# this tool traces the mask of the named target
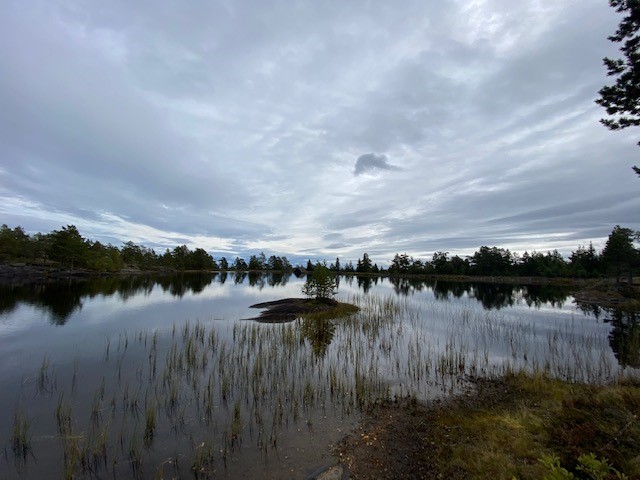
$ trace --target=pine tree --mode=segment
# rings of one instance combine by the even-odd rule
[[[610,6],[615,8],[617,12],[628,14],[621,21],[615,34],[607,38],[611,41],[617,43],[622,43],[620,50],[625,58],[614,59],[606,57],[602,60],[607,69],[607,75],[617,77],[614,85],[605,86],[599,91],[600,97],[596,102],[605,108],[610,118],[602,119],[601,123],[611,130],[618,130],[633,126],[640,126],[640,37],[638,33],[640,29],[640,0],[609,0]],[[640,168],[634,165],[633,170],[640,176]]]

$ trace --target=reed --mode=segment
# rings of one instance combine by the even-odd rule
[[[32,449],[30,430],[30,425],[24,413],[17,408],[14,413],[14,418],[11,439],[11,443],[12,449],[15,459],[21,462],[25,462]]]
[[[149,449],[152,445],[156,429],[156,406],[154,402],[151,401],[147,403],[145,414],[145,425],[143,438],[145,447]]]
[[[609,351],[607,335],[585,334],[579,321],[569,321],[554,328],[500,311],[482,311],[435,302],[360,295],[347,299],[360,308],[337,319],[299,319],[288,324],[272,325],[243,322],[206,324],[199,321],[173,325],[172,329],[119,334],[113,346],[106,340],[103,381],[93,391],[80,379],[91,378],[80,363],[74,362],[71,398],[81,415],[76,419],[70,402],[62,391],[54,411],[67,471],[72,476],[87,470],[96,475],[110,465],[121,475],[143,476],[142,468],[162,437],[179,445],[196,444],[194,438],[207,438],[201,446],[177,453],[155,469],[156,475],[164,475],[165,470],[178,471],[178,460],[185,461],[197,478],[205,478],[240,452],[255,447],[264,458],[278,454],[281,436],[290,434],[302,418],[309,430],[329,416],[348,417],[381,402],[408,396],[425,399],[447,396],[468,384],[469,377],[491,378],[520,370],[571,381],[607,382],[623,374]],[[36,375],[37,391],[44,393],[55,391],[55,369],[46,356]],[[32,431],[15,420],[16,438],[29,437]],[[132,472],[120,472],[117,450]],[[105,422],[103,408],[112,410]],[[117,418],[120,427],[108,428]],[[89,399],[88,405],[79,405],[80,399]]]

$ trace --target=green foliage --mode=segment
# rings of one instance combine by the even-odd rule
[[[25,259],[32,257],[33,253],[29,236],[24,231],[20,226],[13,228],[15,229],[11,229],[4,223],[0,228],[0,260]]]
[[[51,259],[59,262],[63,265],[72,269],[76,267],[85,267],[87,262],[88,256],[89,246],[74,225],[68,225],[60,230],[55,230],[50,234],[51,240],[49,247],[49,256]]]
[[[239,257],[236,257],[235,262],[234,260],[233,268],[238,271],[243,271],[248,269],[248,266],[245,260]]]
[[[604,480],[610,478],[615,478],[621,480],[629,478],[625,474],[620,472],[612,466],[606,458],[598,459],[594,453],[580,455],[578,458],[578,463],[576,467],[576,472],[580,472],[577,476],[565,468],[561,466],[560,458],[556,455],[552,454],[541,457],[540,462],[550,470],[543,478],[545,480],[570,480],[580,478],[592,480]]]
[[[413,257],[409,257],[406,253],[400,255],[398,254],[395,255],[388,270],[390,274],[402,274],[409,273],[409,269],[413,261]]]
[[[528,276],[558,277],[567,275],[569,271],[568,264],[558,251],[544,253],[534,251],[530,255],[527,251],[516,262],[519,275]]]
[[[361,273],[373,273],[374,270],[373,265],[367,253],[364,253],[363,256],[362,260],[359,259],[357,263],[356,272]]]
[[[482,246],[470,259],[470,273],[480,275],[491,275],[495,276],[504,275],[510,275],[513,271],[512,267],[515,263],[510,251],[501,248]]]
[[[336,272],[340,272],[341,271],[341,267],[339,257],[336,257],[336,261],[333,268]]]
[[[287,257],[282,257],[273,255],[268,258],[267,264],[267,268],[272,271],[288,272],[292,271],[292,267]]]
[[[439,251],[433,254],[432,263],[435,273],[440,274],[451,274],[452,272],[451,264],[448,257],[449,252]]]
[[[305,284],[302,288],[302,293],[309,298],[313,298],[319,300],[329,299],[334,297],[336,293],[335,289],[337,288],[336,280],[332,272],[327,267],[325,264],[317,263],[314,267],[312,272],[307,276],[307,280]]]
[[[113,245],[104,246],[99,242],[88,242],[89,246],[89,249],[87,257],[87,267],[93,270],[101,272],[116,272],[123,268],[123,264],[121,252]]]
[[[567,480],[576,478],[573,474],[563,467],[561,466],[559,457],[553,454],[542,456],[539,461],[546,467],[550,470],[543,478],[545,480]]]
[[[626,267],[630,281],[632,276],[632,270],[634,265],[637,261],[639,255],[637,250],[634,248],[633,241],[635,234],[633,230],[616,226],[609,236],[602,253],[602,257],[605,267],[615,271],[616,278],[619,280],[621,274]]]
[[[248,269],[251,270],[262,270],[264,269],[264,265],[256,255],[251,255],[248,265]]]
[[[584,277],[596,277],[599,275],[600,257],[591,243],[587,249],[581,246],[574,252],[573,251],[570,257],[569,270],[573,276],[581,278]]]
[[[199,247],[192,251],[187,245],[178,246],[159,255],[152,249],[129,241],[119,248],[83,238],[75,226],[71,224],[47,234],[37,233],[30,236],[19,226],[12,229],[3,224],[0,228],[0,262],[43,263],[71,269],[83,268],[101,272],[116,272],[126,267],[144,270],[166,269],[181,270],[226,270],[230,268],[240,271],[250,270],[291,272],[293,268],[287,257],[272,255],[267,259],[264,253],[250,256],[249,264],[238,256],[230,266],[228,259],[221,257],[219,265],[208,252]],[[503,248],[483,246],[472,256],[464,258],[457,256],[450,257],[447,251],[438,251],[434,253],[431,261],[424,261],[405,254],[396,254],[387,270],[391,276],[436,274],[447,275],[531,276],[592,278],[608,272],[614,273],[618,277],[626,271],[631,278],[640,263],[640,253],[634,246],[634,237],[639,233],[616,225],[601,255],[590,244],[588,248],[580,246],[566,261],[558,251],[525,253],[521,257]],[[329,271],[351,274],[355,272],[376,274],[382,272],[365,252],[355,267],[351,261],[342,266],[338,257]],[[311,273],[315,267],[309,259],[305,269]]]
[[[608,37],[609,41],[622,44],[620,50],[624,58],[613,59],[608,57],[603,59],[608,75],[616,78],[615,84],[603,87],[599,92],[600,96],[595,102],[604,107],[609,118],[600,120],[606,127],[612,130],[617,130],[640,125],[640,57],[638,53],[640,46],[640,37],[638,33],[640,29],[640,3],[636,0],[609,0],[610,6],[615,8],[617,12],[626,14],[620,23],[614,35]],[[632,169],[640,176],[640,170],[637,166]]]

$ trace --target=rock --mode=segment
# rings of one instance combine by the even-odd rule
[[[330,467],[324,470],[318,474],[309,478],[312,480],[341,480],[346,477],[344,477],[345,472],[342,465],[338,464]]]

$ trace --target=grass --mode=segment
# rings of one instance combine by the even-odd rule
[[[152,446],[156,428],[157,427],[156,412],[156,406],[152,401],[147,404],[145,415],[145,427],[143,436],[145,447],[149,448]]]
[[[309,300],[310,307],[310,311],[302,315],[305,319],[312,320],[328,320],[345,318],[358,312],[360,307],[350,303],[338,302],[330,304],[330,308],[325,308],[328,302],[321,300]]]
[[[464,395],[433,408],[413,402],[404,403],[401,407],[386,405],[372,412],[372,417],[379,418],[393,416],[393,425],[371,420],[361,436],[368,442],[374,437],[379,443],[377,472],[387,470],[391,475],[376,476],[361,442],[341,446],[342,455],[350,464],[356,478],[393,478],[393,472],[409,474],[411,469],[419,475],[431,478],[470,479],[541,479],[551,472],[540,460],[546,457],[557,457],[563,466],[580,478],[577,469],[579,456],[587,454],[606,459],[615,468],[631,478],[640,478],[640,387],[637,383],[627,382],[602,385],[572,384],[540,375],[517,373],[490,380],[478,380],[476,393]],[[406,466],[398,463],[398,459],[385,456],[385,451],[397,451],[410,454]]]
[[[101,378],[78,362],[70,363],[69,382],[56,382],[61,370],[46,358],[35,375],[36,391],[49,407],[58,427],[61,463],[67,478],[83,474],[102,475],[113,464],[114,475],[139,477],[177,467],[177,460],[191,466],[196,475],[231,466],[249,452],[278,458],[285,443],[280,438],[304,427],[315,428],[326,418],[354,419],[353,415],[408,396],[421,399],[446,398],[466,387],[470,378],[478,378],[478,399],[491,398],[487,402],[460,404],[460,409],[442,410],[437,417],[425,417],[424,407],[413,407],[417,418],[432,418],[423,436],[420,425],[411,424],[397,435],[412,434],[410,443],[437,458],[449,459],[443,470],[449,476],[463,471],[481,478],[514,475],[530,478],[541,472],[540,455],[557,452],[563,463],[571,461],[578,449],[577,434],[569,439],[577,446],[566,456],[553,447],[548,427],[575,385],[556,381],[605,383],[622,373],[610,351],[606,329],[589,330],[581,317],[553,321],[553,327],[506,312],[475,310],[445,302],[417,302],[395,297],[357,295],[327,310],[322,307],[286,324],[263,324],[252,322],[204,323],[200,321],[179,323],[165,332],[147,331],[125,332],[106,341]],[[159,466],[151,464],[166,444],[177,444],[174,459]],[[437,434],[433,447],[419,443],[429,434]],[[632,403],[626,393],[618,393],[621,405]],[[622,461],[605,449],[600,449],[613,463]],[[511,373],[522,369],[531,375],[521,378]],[[206,444],[197,448],[195,438],[206,439]],[[499,386],[507,391],[488,395]],[[554,427],[570,433],[571,429],[565,425]],[[51,392],[59,392],[57,407]],[[63,388],[71,383],[71,395]],[[623,433],[636,427],[631,422]],[[406,456],[395,447],[398,457]]]
[[[16,460],[22,462],[26,461],[28,455],[31,450],[31,437],[29,431],[30,425],[23,412],[17,409],[14,413],[14,423],[13,425],[11,443],[13,452]]]

